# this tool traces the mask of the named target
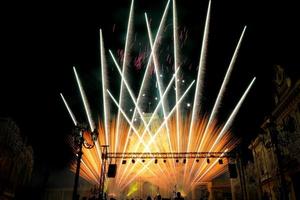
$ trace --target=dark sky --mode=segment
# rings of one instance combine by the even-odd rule
[[[9,117],[15,120],[20,127],[23,135],[28,137],[29,143],[33,145],[36,155],[40,158],[52,161],[62,160],[68,156],[64,140],[65,136],[71,132],[72,124],[59,96],[59,92],[63,92],[78,115],[83,116],[83,109],[72,70],[72,66],[76,66],[86,86],[87,93],[93,109],[99,110],[101,98],[99,80],[99,28],[103,29],[106,46],[116,52],[123,47],[130,1],[126,0],[109,0],[96,3],[74,3],[64,4],[54,1],[46,3],[17,3],[1,6],[1,32],[0,89],[1,94],[0,107],[0,116]],[[248,139],[255,135],[264,115],[269,114],[272,103],[271,94],[272,67],[275,63],[284,65],[292,75],[299,74],[299,18],[299,8],[296,4],[285,1],[265,3],[253,0],[240,1],[236,0],[223,1],[217,0],[212,1],[211,25],[208,50],[207,73],[205,88],[205,100],[209,108],[210,103],[215,97],[235,46],[244,25],[248,26],[239,56],[235,67],[224,103],[224,111],[220,113],[220,118],[231,110],[253,76],[257,76],[257,81],[239,114],[233,128],[235,134]],[[185,56],[189,65],[195,70],[198,60],[205,16],[208,0],[177,0],[177,6],[180,30],[188,30],[187,42],[182,50],[186,50]],[[153,26],[157,26],[166,2],[161,0],[136,0],[135,25],[135,31],[145,31],[143,11],[147,11],[152,20]],[[94,111],[95,118],[100,113]]]

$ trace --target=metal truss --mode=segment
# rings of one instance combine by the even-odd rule
[[[124,159],[171,159],[192,158],[231,158],[235,155],[229,152],[173,152],[175,153],[167,152],[161,152],[163,153],[155,152],[150,153],[148,152],[128,152],[124,153],[116,152],[110,152],[102,156],[107,159],[109,158],[114,159],[119,159],[117,158]]]

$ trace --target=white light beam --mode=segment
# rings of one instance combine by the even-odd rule
[[[173,31],[174,55],[174,70],[176,70],[178,68],[179,64],[179,55],[178,53],[179,49],[178,44],[177,25],[177,19],[176,4],[175,0],[173,0]],[[180,138],[180,128],[179,124],[180,118],[181,109],[179,104],[176,111],[176,126],[177,144],[177,149],[179,153],[181,151]],[[176,76],[175,87],[175,102],[177,102],[179,98],[180,90],[180,85],[178,81],[178,76]]]
[[[160,36],[162,29],[163,31],[162,27],[165,21],[167,15],[168,7],[169,9],[170,0],[168,0],[167,4],[164,11],[163,15],[161,19],[157,33],[154,40],[153,47],[150,53],[148,61],[146,67],[146,71],[145,71],[141,86],[139,92],[137,100],[138,105],[139,104],[141,99],[141,95],[142,93],[143,95],[145,86],[144,85],[146,81],[147,75],[150,68],[152,58],[153,54],[156,49],[158,42],[159,34]],[[136,110],[135,108],[134,110],[133,119],[135,118]]]
[[[215,145],[219,142],[223,135],[227,132],[231,125],[241,106],[246,97],[250,90],[256,79],[256,77],[254,77],[249,85],[243,95],[234,109],[229,117],[221,131],[218,136],[211,148],[210,151],[214,148]]]
[[[210,152],[212,151],[215,146],[220,140],[223,136],[228,130],[231,125],[243,102],[251,88],[254,83],[256,79],[255,77],[254,77],[244,93],[237,104],[229,117],[226,122],[224,126],[217,137],[217,138],[214,142],[209,151]],[[197,172],[196,172],[194,180],[198,177],[199,171],[199,170],[202,167],[198,168]]]
[[[181,103],[182,99],[183,100],[187,93],[193,85],[195,81],[195,79],[189,86],[181,97],[177,103],[173,108],[168,115],[166,119],[164,119],[164,121],[160,126],[148,143],[147,145],[150,146],[154,141],[156,137],[167,121],[172,115],[176,109],[176,106]],[[125,187],[133,181],[145,168],[146,167],[150,164],[150,162],[145,166],[128,181],[127,184],[124,185],[123,188]]]
[[[153,142],[154,142],[155,137],[156,137],[159,132],[163,127],[165,124],[175,111],[176,110],[176,106],[178,106],[184,98],[185,97],[187,93],[193,85],[195,81],[196,80],[192,81],[192,82],[183,94],[177,103],[177,104],[175,104],[175,105],[168,115],[164,120],[164,121],[160,126],[151,139],[148,144],[149,145]]]
[[[180,68],[178,68],[175,72],[175,74],[174,74],[162,96],[162,97],[159,101],[157,105],[150,118],[149,122],[148,122],[146,127],[142,133],[141,136],[141,138],[143,138],[145,133],[146,133],[146,130],[150,128],[149,127],[151,124],[154,118],[154,117],[158,110],[162,102],[162,100],[163,100],[170,89],[174,80],[175,80],[175,76],[178,72]],[[124,171],[124,172],[121,177],[120,180],[122,180],[123,176],[124,176],[126,171],[128,167],[128,164],[126,168]],[[140,143],[138,145],[137,143],[135,150],[133,151],[137,151],[138,147],[139,148]],[[126,149],[128,142],[126,142],[125,146],[125,150]],[[151,138],[154,136],[150,135]]]
[[[200,58],[198,72],[197,78],[197,82],[194,99],[193,106],[192,114],[188,135],[188,142],[187,149],[188,153],[190,151],[191,135],[192,129],[193,131],[194,121],[195,121],[199,111],[201,96],[202,98],[202,90],[204,78],[205,69],[205,60],[207,52],[208,34],[209,29],[210,13],[211,5],[211,1],[209,1],[209,3],[206,18],[204,31],[202,43]],[[187,169],[186,164],[184,171],[184,177],[186,177],[186,171]]]
[[[240,37],[237,45],[233,55],[227,71],[223,81],[216,100],[211,113],[209,119],[202,136],[199,147],[197,148],[197,152],[203,151],[202,150],[203,144],[207,135],[209,128],[210,127],[212,122],[214,121],[221,103],[223,97],[226,89],[226,87],[229,81],[231,73],[237,57],[241,44],[246,28],[246,26],[245,26]],[[195,166],[195,161],[194,161],[190,172],[189,177],[191,177],[192,172]]]
[[[81,96],[84,106],[87,118],[89,123],[90,129],[93,132],[95,129],[95,125],[91,115],[90,107],[89,106],[85,92],[83,88],[80,80],[75,67],[73,67],[73,69],[76,79],[80,92]]]
[[[162,90],[163,84],[159,76],[160,72],[158,65],[157,57],[155,52],[153,52],[153,59],[155,71],[156,79],[158,84],[158,88],[160,97],[160,99],[162,99],[162,105],[163,115],[165,119],[167,115],[165,106],[165,102],[163,98],[162,98],[163,88]],[[145,17],[150,43],[151,50],[153,50],[153,44],[150,27],[147,15],[145,12]],[[171,142],[170,135],[170,131],[168,125],[168,123],[167,122],[165,126],[167,130],[167,135],[170,148],[171,152],[173,152],[172,144]],[[177,69],[173,70],[176,71],[176,70]],[[176,81],[175,82],[176,84]]]
[[[122,76],[125,76],[126,69],[127,54],[128,48],[128,44],[129,36],[131,33],[130,29],[131,29],[132,18],[133,14],[133,10],[134,0],[132,0],[131,4],[129,17],[128,22],[126,38],[125,45],[123,61],[122,72]],[[115,142],[116,142],[115,149],[115,153],[117,150],[118,143],[119,137],[118,139],[119,134],[120,116],[120,111],[118,111],[117,120]],[[121,81],[120,93],[119,98],[119,102],[121,108],[123,105],[124,94],[123,91],[123,78]]]
[[[196,180],[194,180],[191,184],[192,186],[195,182],[196,183],[202,179],[213,167],[217,164],[218,160],[219,159],[224,156],[224,155],[228,150],[229,149],[225,149],[225,151],[218,157],[219,158],[215,160],[204,172],[205,173],[202,173],[200,177]],[[202,168],[201,172],[203,170]]]
[[[102,87],[103,109],[104,113],[104,121],[105,135],[105,139],[107,146],[109,143],[109,136],[108,138],[109,132],[109,111],[108,113],[109,108],[109,104],[107,98],[106,92],[105,92],[108,87],[107,86],[107,74],[105,58],[105,52],[103,38],[102,30],[100,28],[100,50],[101,68]]]
[[[225,76],[215,103],[212,110],[208,123],[205,129],[204,134],[201,140],[200,146],[198,150],[200,149],[200,151],[203,144],[204,138],[206,137],[207,131],[211,123],[215,118],[216,114],[217,116],[218,109],[220,106],[223,95],[224,97],[225,90],[229,80],[234,64],[236,60],[237,55],[240,48],[241,42],[243,38],[246,28],[245,26],[241,35],[238,43],[232,58],[228,69]]]
[[[73,122],[76,127],[78,123],[73,113],[65,99],[62,93],[60,93],[60,95],[65,105],[65,107],[66,107]]]
[[[146,145],[144,141],[139,135],[138,132],[130,121],[130,120],[125,113],[121,107],[120,109],[120,106],[113,96],[109,91],[108,89],[107,91],[109,95],[112,99],[113,101],[120,110],[122,114],[123,115],[130,126],[134,131],[134,132],[137,136],[139,140],[139,142],[143,144],[146,150],[146,151],[150,152],[151,157],[152,156],[149,146]],[[159,164],[159,168],[162,173],[164,173],[164,172]],[[139,162],[144,166],[146,165],[140,161]],[[121,179],[120,177],[120,181],[121,183]],[[158,147],[157,148],[158,150]]]
[[[107,92],[115,104],[119,109],[122,114],[126,120],[127,122],[133,130],[134,132],[137,136],[140,142],[141,143],[146,147],[147,147],[145,143],[142,139],[138,133],[138,132],[131,122],[130,120],[122,108],[120,108],[120,106],[116,100],[110,92],[108,89]]]
[[[146,67],[146,68],[141,85],[140,89],[138,93],[137,101],[137,105],[139,105],[141,100],[141,97],[144,92],[145,85],[147,81],[146,80],[148,74],[150,69],[153,52],[153,50],[152,50],[149,57]],[[168,0],[168,2],[166,6],[162,17],[160,23],[157,33],[155,37],[154,44],[153,43],[154,48],[152,49],[155,49],[157,44],[158,38],[158,37],[160,34],[162,29],[162,25],[163,25],[165,20],[167,11],[169,6],[170,0]],[[127,133],[125,146],[127,147],[129,137],[128,137],[131,130],[131,128],[130,128]],[[135,108],[132,117],[131,123],[133,120],[137,117],[135,117],[137,109],[136,110],[136,106]],[[123,176],[126,171],[128,167],[128,164],[125,171],[124,169],[124,171]],[[124,147],[123,151],[124,153],[126,149]]]

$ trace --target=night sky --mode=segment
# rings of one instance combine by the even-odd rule
[[[79,119],[85,120],[82,104],[71,67],[76,66],[86,90],[95,119],[101,115],[100,110],[101,101],[99,55],[99,28],[103,29],[105,46],[116,52],[124,47],[124,41],[130,4],[129,0],[108,0],[94,4],[70,2],[64,5],[55,1],[36,4],[28,2],[1,6],[1,33],[0,88],[1,95],[0,104],[0,117],[10,117],[18,124],[23,135],[34,148],[36,160],[47,162],[54,166],[64,166],[69,154],[65,139],[67,135],[71,133],[73,125],[58,93],[63,92]],[[265,115],[269,114],[272,107],[272,69],[275,64],[282,64],[292,76],[299,77],[299,24],[300,14],[295,2],[289,4],[285,1],[268,3],[250,0],[241,1],[235,0],[224,1],[214,0],[211,6],[211,21],[207,60],[207,75],[205,79],[205,109],[209,110],[215,98],[235,47],[244,25],[248,26],[223,104],[223,108],[220,114],[220,121],[226,118],[226,114],[231,110],[252,78],[256,76],[257,80],[239,113],[233,127],[233,133],[247,141],[255,136]],[[187,38],[181,50],[190,74],[196,71],[199,60],[199,54],[208,0],[177,0],[177,6],[179,22],[179,29],[187,31]],[[134,29],[141,40],[146,36],[146,27],[143,14],[146,10],[152,21],[153,30],[156,30],[166,2],[165,0],[136,0]],[[148,45],[148,39],[143,45]],[[133,43],[138,46],[138,42]]]

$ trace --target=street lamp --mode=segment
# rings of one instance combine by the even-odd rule
[[[76,151],[77,158],[75,178],[72,198],[73,200],[77,200],[79,199],[79,195],[77,194],[78,184],[80,172],[80,166],[83,153],[82,150],[83,147],[89,149],[93,148],[94,147],[98,137],[98,132],[96,127],[92,129],[92,126],[88,127],[87,125],[80,123],[76,120],[75,116],[69,106],[63,95],[60,92],[60,95],[65,105],[66,109],[67,109],[75,127],[73,131],[75,149]],[[84,137],[84,133],[88,133],[91,138],[91,142],[87,141]]]
[[[72,199],[75,200],[79,200],[79,195],[77,194],[78,188],[78,184],[80,172],[80,168],[82,156],[83,154],[82,149],[83,147],[89,149],[93,148],[95,145],[96,140],[97,142],[98,134],[97,129],[94,129],[94,131],[88,131],[88,127],[86,125],[77,123],[74,130],[74,143],[77,152],[75,152],[77,156],[76,157],[77,164],[76,165],[75,181],[74,182],[73,192]],[[89,143],[84,137],[84,133],[89,133],[92,139],[92,143]]]

